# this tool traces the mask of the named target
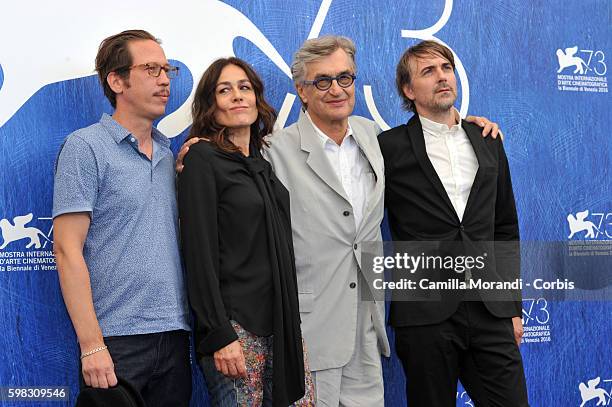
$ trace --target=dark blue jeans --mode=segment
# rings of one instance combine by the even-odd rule
[[[137,335],[108,337],[104,339],[114,363],[116,375],[131,383],[141,394],[148,407],[185,407],[189,406],[192,385],[189,346],[189,333],[181,330],[158,333]],[[80,377],[81,387],[84,386],[81,370]]]

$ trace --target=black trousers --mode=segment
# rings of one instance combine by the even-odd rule
[[[192,385],[189,346],[189,333],[181,330],[157,333],[123,336],[105,337],[104,341],[113,360],[116,376],[121,377],[139,391],[148,407],[188,407],[191,395]],[[85,387],[81,370],[80,375],[81,388]]]
[[[395,327],[396,351],[401,361],[406,375],[406,392],[409,407],[456,407],[457,380],[460,380],[476,407],[529,407],[522,358],[514,338],[512,322],[510,318],[497,318],[490,313],[482,302],[462,302],[452,316],[440,323],[431,325],[399,327]]]

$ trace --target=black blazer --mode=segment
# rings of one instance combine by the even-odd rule
[[[511,281],[520,276],[518,248],[519,233],[517,216],[507,158],[500,140],[481,136],[481,128],[462,120],[462,127],[466,132],[475,152],[479,165],[468,200],[462,222],[458,218],[444,187],[427,155],[423,133],[419,117],[415,114],[408,123],[379,134],[379,142],[385,164],[385,202],[393,241],[454,241],[461,245],[468,245],[472,242],[513,241],[517,242],[492,247],[495,258],[487,262],[487,271],[481,274],[472,273],[474,278],[482,278],[489,281]],[[443,321],[455,312],[465,293],[455,291],[434,302],[391,302],[390,321],[393,326],[404,326],[430,324]],[[514,301],[492,301],[491,292],[482,290],[475,295],[481,299],[492,314],[498,317],[508,317],[521,316],[520,290],[510,292]],[[462,282],[465,277],[457,276]]]

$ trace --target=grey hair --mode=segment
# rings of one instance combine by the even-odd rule
[[[330,55],[339,49],[344,50],[350,57],[355,73],[356,73],[355,55],[356,51],[355,45],[350,38],[342,36],[328,35],[305,41],[295,54],[291,67],[292,78],[295,84],[301,83],[306,78],[306,64],[313,62],[319,59]]]

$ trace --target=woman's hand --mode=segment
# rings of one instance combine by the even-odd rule
[[[223,375],[232,378],[246,377],[246,365],[245,360],[240,342],[237,340],[215,352],[213,356],[214,358],[215,366]]]

